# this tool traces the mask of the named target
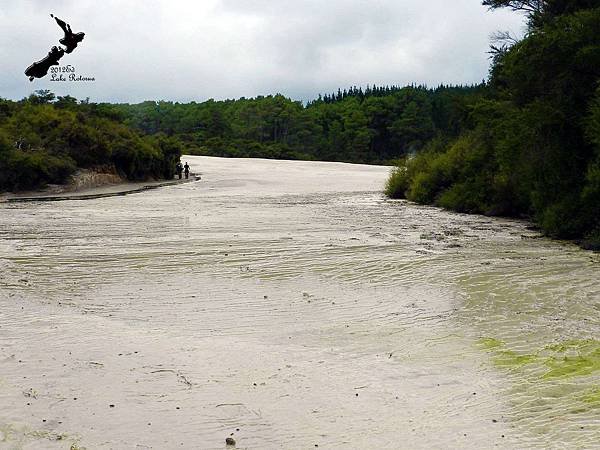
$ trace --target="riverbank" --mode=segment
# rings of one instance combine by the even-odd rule
[[[444,154],[423,153],[405,161],[392,170],[384,186],[384,194],[391,199],[405,199],[420,205],[429,205],[460,213],[515,219],[525,219],[547,237],[554,239],[572,242],[587,250],[600,252],[600,228],[587,232],[572,230],[567,234],[560,234],[555,228],[549,227],[542,214],[530,212],[536,208],[531,207],[526,210],[515,200],[505,199],[502,205],[493,201],[498,195],[488,193],[484,195],[472,186],[461,184],[449,188],[444,186],[443,180],[448,177],[447,169],[444,164],[427,162],[431,158],[444,159]],[[579,216],[589,215],[589,211],[579,213]],[[475,189],[474,193],[468,190]],[[459,191],[464,188],[464,192]]]
[[[152,180],[139,182],[132,182],[125,179],[112,172],[100,172],[93,170],[79,170],[66,185],[50,185],[41,190],[12,193],[0,193],[0,202],[21,202],[75,200],[86,200],[130,194],[173,185],[197,181],[201,179],[199,175],[191,174],[189,179]]]

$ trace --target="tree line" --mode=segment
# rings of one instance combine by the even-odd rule
[[[148,101],[138,104],[99,105],[111,111],[129,126],[149,135],[161,133],[179,140],[189,154],[232,157],[252,157],[341,161],[367,163],[388,163],[400,157],[421,150],[430,139],[439,134],[455,135],[467,118],[468,105],[485,94],[487,87],[483,84],[472,86],[440,86],[436,88],[421,86],[372,86],[365,89],[353,87],[319,97],[305,105],[279,94],[233,100],[178,103],[163,101]]]

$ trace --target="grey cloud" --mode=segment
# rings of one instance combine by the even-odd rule
[[[0,97],[20,98],[39,88],[51,89],[61,95],[67,94],[102,101],[141,101],[145,99],[167,99],[183,101],[249,96],[279,92],[297,99],[311,99],[318,94],[350,85],[424,83],[434,85],[441,82],[460,83],[477,82],[486,77],[488,64],[486,52],[490,34],[501,28],[519,33],[523,19],[516,14],[505,12],[490,13],[475,0],[402,0],[298,0],[294,1],[240,0],[133,0],[123,1],[65,0],[54,1],[50,10],[47,2],[36,0],[14,0],[0,14],[4,68],[0,83]],[[46,78],[29,83],[23,73],[26,66],[43,56],[58,38],[61,32],[49,18],[50,11],[64,18],[77,30],[86,31],[84,43],[64,61],[75,66],[80,74],[96,76],[97,82],[88,84],[52,83]]]

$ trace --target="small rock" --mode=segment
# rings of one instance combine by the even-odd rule
[[[234,438],[228,437],[225,441],[226,445],[231,446],[235,446],[236,444],[236,442]]]

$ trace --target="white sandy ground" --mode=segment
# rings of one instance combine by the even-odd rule
[[[238,448],[258,449],[547,448],[593,448],[600,440],[599,410],[578,405],[576,393],[599,385],[596,375],[544,384],[535,373],[497,368],[479,343],[482,337],[499,338],[521,352],[561,339],[600,336],[598,272],[598,257],[569,245],[541,239],[522,222],[456,214],[384,199],[380,191],[390,168],[330,163],[185,157],[202,181],[127,196],[84,201],[0,205],[0,448],[85,449],[224,449],[226,437],[234,437]]]

